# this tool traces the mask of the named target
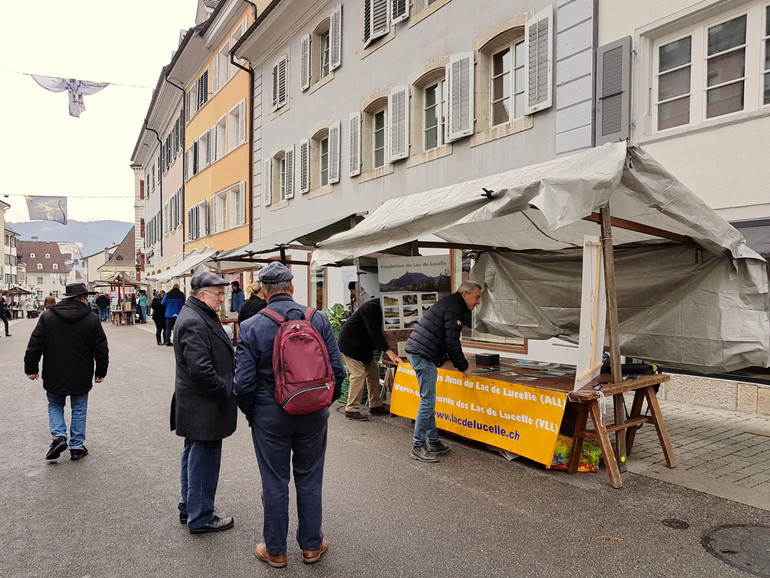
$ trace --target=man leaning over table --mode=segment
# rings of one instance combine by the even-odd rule
[[[415,422],[411,458],[419,461],[431,463],[439,461],[435,454],[447,453],[451,449],[440,440],[435,419],[437,367],[443,365],[447,358],[452,361],[453,365],[469,379],[473,374],[462,351],[460,340],[464,316],[481,302],[482,286],[474,281],[464,281],[455,293],[441,299],[430,308],[409,337],[405,348],[408,360],[416,374],[420,391],[420,401]]]

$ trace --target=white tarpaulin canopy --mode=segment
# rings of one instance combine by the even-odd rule
[[[214,255],[215,251],[207,246],[201,251],[195,249],[190,252],[185,259],[175,266],[165,271],[147,277],[148,280],[165,283],[174,278],[189,275],[192,270]]]
[[[512,250],[484,252],[474,267],[472,277],[486,284],[485,296],[476,318],[480,329],[496,334],[536,338],[560,337],[576,341],[580,299],[580,274],[566,264],[586,234],[599,234],[595,213],[609,205],[615,254],[631,250],[617,246],[641,245],[642,254],[619,260],[616,267],[621,354],[657,361],[667,366],[704,372],[727,371],[753,365],[770,366],[770,331],[767,263],[746,245],[741,234],[640,148],[618,142],[543,163],[388,201],[356,227],[320,243],[313,253],[313,266],[342,261],[377,252],[434,234],[446,242]]]

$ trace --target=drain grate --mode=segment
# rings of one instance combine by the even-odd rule
[[[689,523],[683,520],[675,518],[670,519],[665,519],[661,521],[662,525],[675,529],[689,529]]]
[[[766,526],[742,525],[726,525],[710,530],[701,540],[703,547],[717,558],[732,566],[758,576],[770,577],[770,527]]]

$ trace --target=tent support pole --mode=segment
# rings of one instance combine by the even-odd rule
[[[609,338],[610,357],[613,383],[622,383],[622,372],[620,350],[619,329],[612,234],[610,209],[608,205],[600,210],[601,241],[605,275],[605,283],[607,302],[607,319]],[[626,438],[624,429],[618,429],[616,433],[616,457],[620,472],[626,472]],[[625,420],[624,400],[622,394],[613,395],[614,414],[615,424],[620,426]]]

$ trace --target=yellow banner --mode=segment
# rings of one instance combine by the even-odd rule
[[[552,461],[554,449],[568,394],[476,376],[466,379],[461,372],[438,369],[436,413],[436,427],[464,437],[504,449],[549,466]],[[415,420],[420,399],[418,383],[414,371],[408,363],[401,363],[398,368],[394,383],[390,410],[394,414]]]

